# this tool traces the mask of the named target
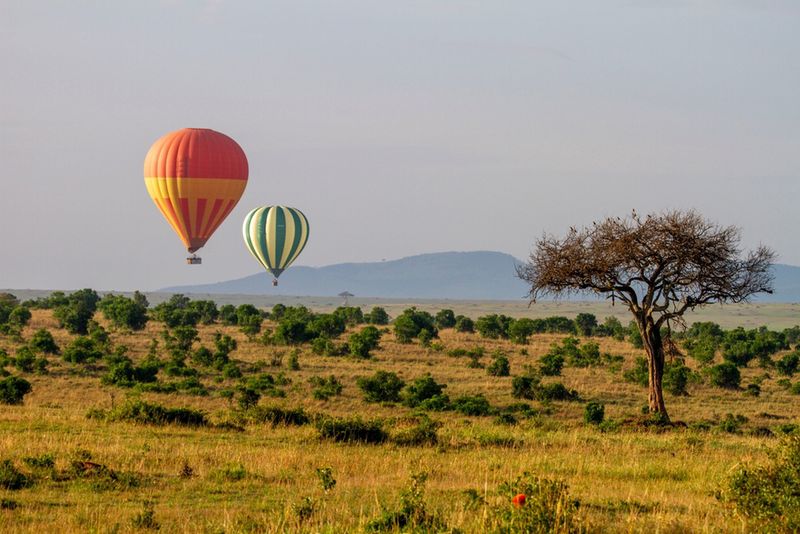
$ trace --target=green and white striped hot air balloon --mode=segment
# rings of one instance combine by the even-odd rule
[[[247,214],[243,223],[243,235],[246,246],[250,252],[261,264],[264,268],[274,276],[273,285],[277,286],[279,276],[297,257],[303,249],[308,239],[309,231],[309,225],[306,217],[302,212],[294,208],[279,206],[265,206],[254,209]]]

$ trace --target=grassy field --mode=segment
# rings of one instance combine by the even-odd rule
[[[200,377],[212,394],[205,396],[145,393],[101,384],[102,368],[70,364],[50,356],[49,375],[24,374],[34,387],[22,406],[0,407],[0,455],[37,479],[29,488],[0,491],[0,532],[130,532],[158,528],[164,532],[359,532],[387,510],[397,510],[414,474],[427,474],[424,495],[416,495],[428,513],[437,516],[437,531],[485,532],[499,528],[510,501],[497,488],[526,472],[567,483],[571,499],[580,501],[574,524],[587,532],[741,532],[749,529],[714,497],[733,468],[740,462],[764,462],[779,439],[753,435],[753,429],[797,422],[800,411],[797,399],[756,366],[743,370],[743,385],[762,378],[760,398],[699,384],[689,385],[689,396],[666,398],[673,419],[689,423],[689,428],[656,433],[631,424],[605,432],[583,422],[584,402],[530,402],[533,411],[515,424],[502,424],[493,417],[468,417],[452,412],[430,413],[440,424],[437,445],[418,446],[345,444],[322,440],[313,424],[298,426],[246,424],[243,430],[223,425],[216,427],[151,426],[86,418],[89,409],[110,409],[135,396],[170,407],[189,407],[204,411],[214,423],[235,421],[235,404],[218,393],[238,383],[209,372]],[[299,371],[287,368],[288,348],[250,342],[237,328],[213,325],[200,328],[201,343],[209,347],[217,330],[235,337],[239,348],[230,355],[246,369],[264,366],[262,372],[283,373],[290,380],[283,398],[262,397],[260,404],[303,408],[309,413],[384,419],[391,436],[415,425],[414,411],[399,404],[368,404],[356,384],[357,378],[381,370],[394,371],[408,382],[429,373],[453,396],[483,393],[495,407],[512,405],[511,377],[489,377],[485,369],[468,367],[468,358],[447,356],[448,349],[484,347],[483,363],[489,364],[492,351],[501,350],[510,359],[512,375],[521,373],[564,336],[537,334],[524,346],[444,329],[439,335],[444,351],[398,342],[388,332],[370,360],[314,355],[306,345],[299,350]],[[625,357],[621,367],[566,368],[558,379],[584,399],[604,402],[607,420],[638,421],[647,390],[622,380],[622,374],[641,353],[626,342],[597,337],[601,351]],[[450,307],[473,316],[490,312],[573,316],[591,310],[604,317],[599,304],[571,303],[536,305],[439,302],[428,309]],[[743,324],[791,325],[793,306],[765,305],[745,308],[703,318],[730,325],[747,316]],[[113,331],[98,312],[96,319],[110,329],[114,345],[125,344],[135,362],[145,358],[151,338],[158,338],[164,325],[151,321],[142,332]],[[59,328],[50,311],[37,309],[22,335],[27,340],[38,328],[49,328],[62,348],[73,337]],[[344,385],[342,394],[325,401],[312,399],[310,377],[335,375]],[[68,475],[76,459],[111,468],[113,476]],[[722,432],[714,425],[728,413],[747,417],[739,433]],[[23,458],[53,454],[54,468],[40,472],[24,463]],[[337,485],[324,492],[317,471],[329,467]],[[13,355],[19,344],[0,336],[0,346]],[[319,302],[315,310],[338,305],[339,301]],[[699,429],[698,422],[707,422],[711,430]]]

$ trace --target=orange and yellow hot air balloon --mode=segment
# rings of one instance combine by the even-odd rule
[[[148,152],[144,164],[144,177],[147,190],[156,205],[191,253],[203,247],[212,234],[233,209],[244,192],[248,177],[248,162],[243,150],[232,138],[210,129],[186,128],[167,134],[154,143]],[[186,259],[190,263],[200,263],[199,258],[194,257]]]

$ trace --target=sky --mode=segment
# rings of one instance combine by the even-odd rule
[[[779,252],[779,262],[800,265],[800,60],[800,1],[780,0],[433,1],[223,1],[141,0],[134,2],[0,0],[0,287],[127,290],[221,281],[260,271],[241,240],[241,221],[251,208],[278,203],[302,209],[311,223],[310,241],[296,264],[317,266],[345,262],[377,261],[436,251],[497,250],[525,259],[536,239],[609,216],[693,208],[720,224],[740,226],[744,248],[764,243]],[[247,153],[251,174],[242,200],[200,253],[203,266],[186,266],[184,247],[147,195],[142,174],[145,152],[162,134],[185,127],[209,127],[233,137]]]

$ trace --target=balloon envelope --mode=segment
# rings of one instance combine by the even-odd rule
[[[248,178],[248,162],[243,150],[234,140],[224,134],[208,129],[186,128],[167,134],[155,142],[147,153],[144,164],[144,177],[147,190],[156,205],[191,253],[202,247],[235,206],[243,194]]]
[[[298,256],[306,244],[309,234],[309,225],[306,217],[302,212],[294,208],[279,206],[265,206],[250,211],[244,219],[243,228],[243,235],[246,246],[251,253],[261,264],[268,271],[277,279],[280,275]]]

